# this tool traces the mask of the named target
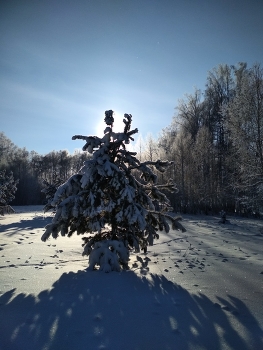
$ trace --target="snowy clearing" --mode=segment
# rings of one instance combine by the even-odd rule
[[[182,221],[188,232],[171,231],[167,234],[161,234],[159,240],[148,250],[147,254],[131,254],[130,271],[105,273],[97,271],[86,271],[88,264],[87,257],[82,257],[81,237],[51,239],[44,244],[41,240],[45,225],[51,221],[51,214],[43,214],[41,206],[31,207],[15,207],[16,213],[0,217],[0,266],[1,270],[0,305],[0,350],[65,350],[69,349],[152,350],[244,349],[263,350],[263,221],[231,217],[228,224],[218,224],[219,217],[184,215]]]

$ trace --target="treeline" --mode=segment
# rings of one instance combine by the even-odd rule
[[[0,133],[0,171],[5,169],[6,173],[13,172],[14,179],[19,180],[17,186],[17,190],[15,194],[15,198],[10,205],[36,205],[45,204],[45,196],[41,191],[43,188],[43,181],[45,180],[50,183],[53,181],[54,173],[63,181],[79,170],[83,164],[84,160],[88,158],[88,154],[81,152],[76,152],[71,156],[66,150],[60,151],[53,151],[45,155],[41,155],[33,151],[29,152],[24,148],[19,148],[9,139],[2,133]]]
[[[157,141],[149,137],[144,148],[144,156],[167,158],[175,162],[166,177],[172,177],[178,186],[179,191],[175,196],[171,197],[174,208],[178,211],[192,213],[214,213],[223,209],[229,212],[236,212],[240,214],[259,215],[263,210],[263,71],[258,63],[249,69],[246,63],[240,63],[236,66],[220,65],[208,73],[205,91],[195,89],[193,94],[185,96],[177,105],[175,115],[170,126],[165,129]]]

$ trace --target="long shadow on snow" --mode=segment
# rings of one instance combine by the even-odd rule
[[[54,283],[51,290],[44,290],[38,296],[21,294],[15,296],[15,290],[11,290],[0,297],[0,350],[7,350],[47,350],[126,349],[154,350],[175,349],[251,349],[255,350],[263,348],[263,332],[256,320],[241,300],[230,298],[229,305],[235,304],[236,311],[230,320],[226,311],[220,308],[203,294],[193,295],[181,287],[169,281],[163,276],[150,274],[146,277],[139,277],[132,271],[106,274],[96,271],[78,271],[78,273],[64,273],[58,281]],[[244,335],[239,334],[236,325],[240,325]]]
[[[14,223],[8,224],[0,224],[0,233],[2,232],[9,236],[13,236],[14,235],[18,232],[24,230],[33,230],[38,228],[43,230],[45,226],[52,221],[52,217],[49,216],[47,217],[39,215],[33,218],[20,220]],[[5,232],[9,230],[10,229],[15,229],[15,232]]]

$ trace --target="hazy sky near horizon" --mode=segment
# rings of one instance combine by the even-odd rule
[[[15,145],[44,154],[54,150],[66,149],[71,153],[85,144],[80,140],[72,142],[71,137],[76,134],[103,136],[103,128],[104,110],[113,109],[116,113],[117,125],[121,122],[123,113],[133,114],[133,128],[137,127],[144,138],[150,132],[155,138],[160,131],[171,123],[179,99],[194,92],[194,87],[204,89],[208,72],[220,64],[236,64],[242,61],[251,66],[256,62],[262,64],[263,56],[263,0],[67,0],[9,0],[0,2],[0,129]]]

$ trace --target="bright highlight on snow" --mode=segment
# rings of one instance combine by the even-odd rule
[[[104,272],[118,271],[122,268],[128,269],[129,251],[147,251],[147,246],[153,244],[154,239],[159,239],[158,231],[164,231],[168,234],[171,224],[173,229],[185,230],[179,222],[180,218],[175,218],[169,215],[170,203],[163,191],[177,192],[174,182],[170,180],[165,184],[159,184],[155,172],[164,173],[166,169],[172,162],[158,160],[141,162],[136,157],[136,153],[128,151],[126,147],[133,140],[133,135],[137,133],[137,129],[131,130],[132,114],[124,114],[123,123],[123,132],[114,132],[114,113],[111,109],[105,113],[104,137],[75,135],[72,139],[82,139],[86,142],[82,149],[92,155],[90,159],[86,160],[78,173],[73,175],[63,184],[58,187],[54,195],[48,198],[48,204],[44,207],[45,211],[52,209],[56,212],[51,224],[47,225],[41,240],[45,241],[51,236],[56,239],[59,235],[69,237],[74,233],[88,235],[83,237],[84,247],[83,255],[89,256],[89,269],[94,269],[98,266]],[[53,190],[53,186],[51,191],[44,191],[50,195]]]

